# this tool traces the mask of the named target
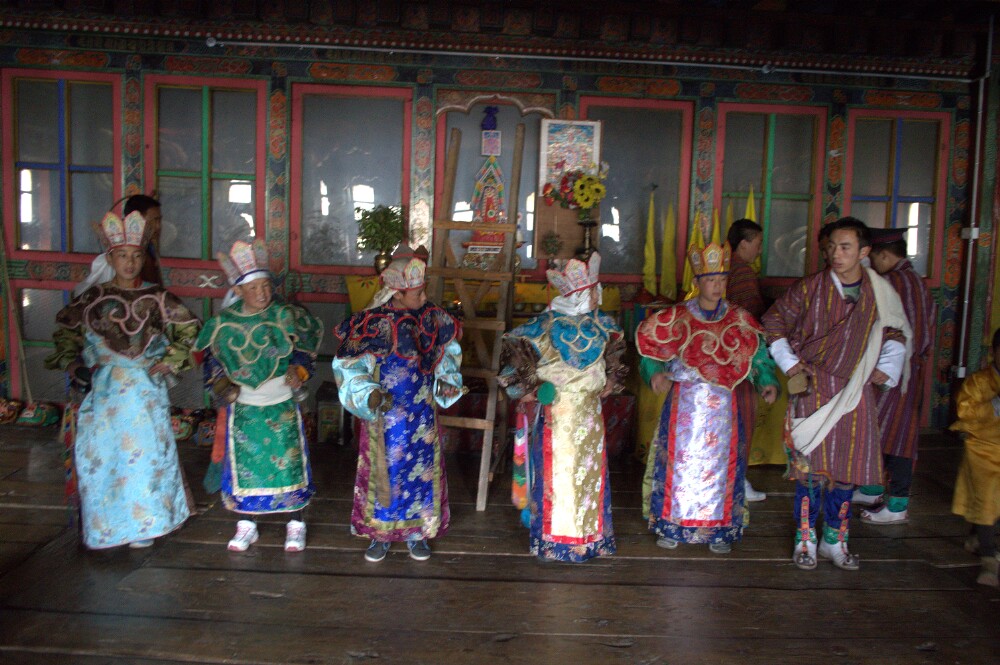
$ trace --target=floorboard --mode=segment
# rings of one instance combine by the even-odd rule
[[[351,536],[348,522],[355,460],[349,447],[317,446],[312,455],[318,494],[307,511],[308,549],[299,555],[283,552],[284,518],[270,515],[260,520],[261,540],[244,554],[225,550],[236,519],[199,485],[209,452],[181,443],[182,460],[198,511],[180,530],[145,550],[88,551],[80,547],[71,512],[63,504],[61,448],[51,431],[0,427],[0,662],[4,665],[108,665],[344,663],[525,664],[574,662],[676,665],[712,663],[866,665],[1000,663],[1000,593],[975,585],[978,560],[962,548],[968,527],[950,512],[950,498],[961,445],[948,434],[929,432],[922,440],[909,524],[885,529],[852,522],[852,549],[863,557],[860,572],[841,571],[824,561],[815,572],[798,571],[791,563],[791,486],[778,467],[751,468],[754,485],[770,494],[765,502],[752,505],[750,525],[730,556],[713,555],[703,546],[683,546],[670,552],[657,548],[640,513],[642,466],[627,456],[615,459],[611,480],[618,554],[578,565],[539,562],[527,553],[527,536],[509,502],[509,483],[498,473],[486,512],[475,511],[477,457],[471,455],[448,460],[452,523],[449,534],[433,542],[434,555],[428,562],[414,562],[398,544],[381,564],[363,560],[365,540]]]

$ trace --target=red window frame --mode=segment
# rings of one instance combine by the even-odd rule
[[[678,247],[687,247],[688,231],[690,224],[691,184],[693,168],[693,133],[695,106],[694,101],[640,99],[598,96],[581,96],[579,102],[581,119],[588,119],[588,111],[595,107],[609,107],[680,111],[682,115],[681,124],[681,144],[679,154],[680,159],[678,196],[676,241]],[[607,283],[642,283],[642,274],[601,274],[601,281]],[[675,279],[679,284],[682,279],[686,252],[681,252],[676,263],[676,272]],[[637,231],[645,234],[644,226]]]
[[[374,268],[363,266],[303,264],[300,243],[302,233],[302,189],[294,184],[302,182],[303,96],[311,94],[350,98],[368,97],[401,100],[403,104],[401,196],[404,205],[408,205],[410,198],[410,171],[412,147],[413,89],[409,87],[385,87],[297,83],[292,85],[291,114],[290,188],[289,204],[290,208],[289,243],[291,269],[308,274],[374,275]],[[347,297],[341,295],[339,299],[330,302],[345,302]]]
[[[70,262],[75,263],[90,263],[96,254],[72,252],[67,253],[44,250],[22,250],[17,244],[17,206],[14,146],[15,142],[13,96],[13,84],[15,79],[65,80],[71,82],[93,82],[111,85],[113,114],[113,155],[122,155],[122,75],[58,70],[3,69],[0,79],[0,112],[2,116],[3,145],[2,156],[3,193],[4,237],[9,258],[17,260]],[[121,197],[122,183],[122,167],[120,157],[112,165],[113,199],[109,203]]]
[[[952,115],[947,112],[853,108],[848,110],[848,143],[844,178],[843,215],[850,215],[853,191],[853,164],[855,156],[854,139],[857,120],[861,118],[882,118],[901,121],[916,119],[923,120],[935,120],[940,122],[939,142],[937,154],[934,210],[931,235],[928,244],[928,249],[933,250],[928,257],[930,268],[929,275],[923,279],[929,288],[940,288],[945,247],[944,232],[947,222],[947,179],[950,162]]]
[[[728,113],[802,115],[815,117],[817,122],[814,140],[812,199],[807,231],[807,238],[815,239],[823,218],[823,207],[828,111],[826,106],[794,106],[790,105],[719,102],[717,109],[718,119],[715,152],[713,206],[720,214],[720,223],[725,224],[722,206],[725,139]],[[806,263],[803,267],[804,275],[815,272],[819,265],[819,256],[815,241],[807,245]],[[787,286],[797,281],[799,277],[761,277],[762,284]],[[760,200],[761,192],[755,192],[755,199]]]
[[[266,205],[267,116],[268,111],[267,96],[267,80],[163,75],[157,74],[144,76],[144,181],[150,190],[157,181],[158,160],[157,149],[158,107],[157,102],[157,92],[160,87],[208,87],[213,89],[254,91],[257,99],[256,119],[255,182],[254,204],[255,208],[254,228],[257,237],[265,239],[267,209]],[[181,268],[219,268],[215,259],[194,259],[160,256],[162,266]],[[200,290],[198,295],[204,294],[207,290]]]

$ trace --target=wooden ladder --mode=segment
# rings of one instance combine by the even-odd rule
[[[443,426],[483,431],[482,445],[476,506],[477,511],[485,511],[492,476],[491,459],[495,434],[499,436],[501,447],[506,438],[508,409],[505,394],[498,387],[497,379],[504,331],[510,328],[514,293],[514,268],[517,224],[456,222],[451,219],[461,134],[458,129],[452,129],[445,165],[445,176],[441,199],[435,206],[436,213],[450,218],[434,220],[431,265],[428,269],[428,298],[440,305],[446,281],[462,304],[464,339],[471,342],[475,352],[471,359],[467,353],[461,367],[463,377],[483,379],[488,387],[485,417],[439,416],[438,421]],[[450,241],[451,231],[476,231],[503,235],[504,239],[498,261],[493,265],[500,270],[488,271],[461,267],[461,259],[457,257]],[[524,124],[519,124],[516,131],[513,163],[508,190],[507,218],[516,220],[524,141]],[[486,296],[495,290],[498,294],[494,313],[488,313],[483,304]]]

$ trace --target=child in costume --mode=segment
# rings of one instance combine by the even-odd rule
[[[140,278],[150,231],[141,213],[135,211],[122,220],[112,213],[105,216],[98,229],[113,278],[91,286],[56,315],[55,352],[46,359],[46,368],[64,370],[91,389],[80,405],[77,420],[74,456],[80,499],[83,541],[87,548],[100,549],[128,544],[132,548],[147,547],[157,538],[178,529],[190,514],[171,423],[167,379],[190,366],[190,348],[201,324],[176,296]]]
[[[978,541],[978,552],[981,558],[981,569],[976,582],[993,587],[998,587],[998,560],[996,532],[1000,524],[1000,328],[992,337],[993,360],[989,366],[971,375],[964,380],[957,397],[957,420],[949,429],[964,433],[965,451],[958,473],[952,511],[973,524]],[[968,549],[977,549],[974,541],[967,544]]]
[[[745,524],[745,476],[748,446],[734,390],[746,379],[755,385],[766,402],[772,403],[779,393],[774,363],[768,354],[760,324],[747,311],[724,300],[730,257],[730,247],[711,243],[704,248],[690,247],[688,256],[696,281],[696,295],[684,302],[659,311],[643,321],[636,330],[637,349],[641,355],[640,372],[656,393],[668,392],[652,447],[652,491],[648,527],[658,536],[657,545],[666,549],[675,549],[680,542],[708,544],[711,552],[725,555],[740,538]]]
[[[359,456],[351,521],[352,534],[372,539],[364,557],[371,562],[383,560],[394,541],[406,541],[411,558],[424,561],[432,555],[427,540],[445,534],[450,519],[444,461],[438,435],[435,403],[444,409],[456,402],[462,393],[460,323],[444,310],[426,300],[424,289],[425,263],[411,252],[403,252],[380,274],[383,286],[366,309],[343,321],[335,332],[341,343],[332,364],[341,403],[362,421],[359,428]]]
[[[230,551],[244,551],[260,537],[253,515],[283,513],[290,517],[286,527],[285,552],[301,552],[306,546],[306,527],[301,514],[314,492],[301,411],[293,395],[312,374],[314,359],[322,337],[322,323],[299,306],[275,302],[266,248],[259,238],[250,242],[236,241],[228,255],[219,253],[218,259],[233,289],[225,304],[235,296],[235,301],[207,322],[196,342],[195,349],[204,352],[206,383],[218,400],[225,404],[225,446],[221,472],[221,490],[224,507],[245,517],[238,521],[236,533],[227,545]]]
[[[499,381],[511,399],[519,400],[518,410],[524,412],[527,403],[539,401],[537,421],[530,430],[533,434],[529,446],[530,552],[544,560],[579,562],[595,557],[613,555],[616,549],[612,518],[607,453],[601,398],[622,389],[627,368],[623,363],[625,344],[623,331],[611,318],[598,310],[602,292],[598,279],[601,256],[594,252],[586,263],[572,258],[560,270],[547,270],[548,281],[560,291],[543,314],[505,334]]]

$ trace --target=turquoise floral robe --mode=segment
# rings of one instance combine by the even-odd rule
[[[151,377],[147,370],[162,360],[177,372],[190,366],[190,346],[198,332],[199,322],[180,300],[157,285],[146,285],[137,289],[123,289],[107,284],[92,287],[57,314],[56,352],[45,360],[48,368],[64,370],[76,359],[93,370],[92,387],[78,409],[74,456],[80,499],[83,542],[87,548],[102,549],[159,537],[177,529],[190,514],[171,423],[168,389],[162,377]]]

